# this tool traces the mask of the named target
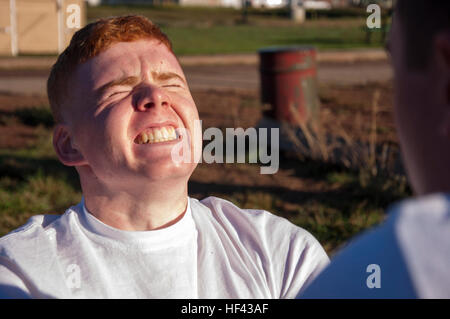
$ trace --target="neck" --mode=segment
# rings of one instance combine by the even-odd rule
[[[161,229],[169,226],[175,223],[183,217],[187,207],[187,181],[166,183],[160,182],[151,182],[142,187],[135,188],[134,190],[113,190],[103,185],[95,185],[83,182],[82,179],[81,184],[85,201],[86,208],[91,214],[104,223],[118,229],[130,231],[141,231]]]

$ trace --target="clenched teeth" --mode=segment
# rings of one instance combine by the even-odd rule
[[[163,142],[170,141],[178,139],[178,134],[173,126],[165,126],[164,127],[152,128],[147,129],[143,132],[138,135],[135,140],[135,143],[140,144],[146,144]]]

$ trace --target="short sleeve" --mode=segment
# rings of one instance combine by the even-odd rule
[[[9,264],[5,259],[0,257],[0,299],[27,299],[31,298],[31,296],[23,281],[8,265]]]
[[[288,244],[288,248],[286,252],[286,261],[284,270],[280,271],[283,275],[279,298],[286,299],[294,298],[302,292],[319,274],[329,263],[329,259],[325,251],[316,239],[309,233],[302,229],[298,228],[296,237]]]

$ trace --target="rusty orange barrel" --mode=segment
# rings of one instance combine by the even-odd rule
[[[317,80],[316,57],[316,51],[314,47],[306,46],[297,46],[293,47],[269,48],[259,50],[261,86],[261,99],[263,104],[271,104],[271,109],[268,115],[276,120],[296,125],[309,123],[317,120],[320,106],[318,96]]]

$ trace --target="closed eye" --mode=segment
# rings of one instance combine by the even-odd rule
[[[115,92],[109,95],[109,97],[113,96],[118,94],[129,93],[129,91],[117,91],[119,92]]]
[[[105,102],[107,102],[111,100],[109,99],[114,99],[123,95],[128,95],[130,92],[130,90],[120,90],[122,91],[118,91],[110,93],[105,94],[105,96],[104,97],[100,99],[100,104],[102,104]]]

